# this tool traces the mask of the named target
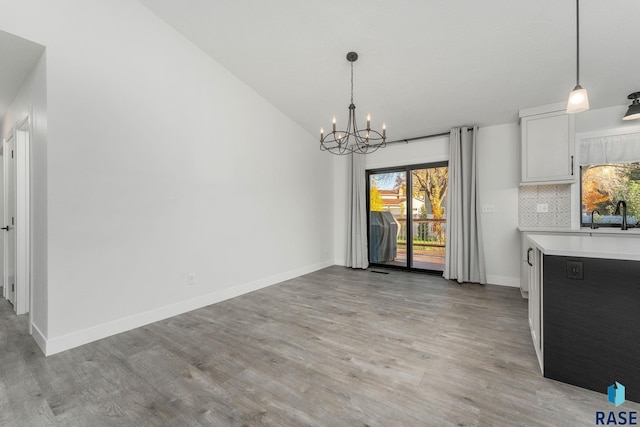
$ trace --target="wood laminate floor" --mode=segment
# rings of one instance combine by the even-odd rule
[[[27,333],[27,317],[13,315],[6,300],[0,301],[0,426],[288,426],[574,426],[595,424],[595,411],[613,410],[604,395],[542,378],[539,371],[527,325],[527,304],[517,289],[494,286],[462,285],[433,276],[395,271],[385,275],[335,266],[277,285],[45,358]],[[626,401],[618,410],[640,410],[640,405]]]

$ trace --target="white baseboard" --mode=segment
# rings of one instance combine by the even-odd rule
[[[495,275],[487,275],[487,284],[510,287],[514,287],[519,288],[520,286],[520,277],[515,277]],[[346,264],[345,260],[334,259],[334,265],[345,266]]]
[[[34,324],[34,338],[46,356],[51,355],[101,339],[155,322],[216,303],[254,291],[334,265],[330,260],[319,263],[267,277],[251,282],[214,292],[195,298],[116,320],[64,335],[47,339],[43,335]]]
[[[495,275],[487,275],[487,283],[490,284],[510,287],[514,287],[519,288],[520,286],[520,277],[501,276]]]
[[[47,340],[42,332],[35,323],[31,323],[31,334],[36,343],[44,354],[46,355]]]

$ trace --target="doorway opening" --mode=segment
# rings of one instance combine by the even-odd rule
[[[4,142],[3,149],[4,183],[3,187],[4,219],[2,230],[4,234],[3,255],[3,292],[5,297],[13,305],[14,311],[18,314],[25,314],[31,312],[30,259],[30,177],[29,164],[30,142],[30,133],[29,116],[16,125]]]
[[[369,262],[375,266],[383,266],[437,273],[444,271],[446,226],[446,214],[445,210],[448,181],[448,162],[433,163],[372,170],[367,170],[367,202],[368,220]]]

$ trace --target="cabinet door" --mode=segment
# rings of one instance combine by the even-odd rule
[[[535,345],[537,338],[537,327],[539,323],[539,299],[538,284],[535,279],[535,270],[533,261],[533,257],[535,257],[535,251],[533,248],[529,248],[529,262],[532,263],[528,265],[529,296],[529,320],[532,336]]]
[[[562,112],[554,112],[521,118],[522,142],[522,183],[569,182],[575,182],[574,167],[574,131],[573,116]]]
[[[521,254],[520,277],[520,288],[523,293],[529,293],[529,268],[528,261],[530,254],[530,250],[529,252],[530,245],[527,239],[527,235],[524,233],[522,233],[521,238]]]
[[[542,281],[541,268],[542,256],[541,252],[536,248],[532,248],[529,257],[530,264],[529,269],[529,320],[532,338],[539,363],[542,371],[542,305]]]

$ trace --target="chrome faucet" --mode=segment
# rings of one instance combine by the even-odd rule
[[[625,201],[623,200],[619,200],[616,205],[616,209],[614,213],[614,215],[619,215],[620,213],[620,207],[622,207],[622,213],[621,211],[622,219],[621,230],[626,230],[628,229],[627,220],[627,206]]]
[[[595,225],[594,218],[594,213],[598,213],[596,214],[600,215],[600,212],[597,210],[593,210],[591,213],[591,219],[590,228],[593,229],[597,229],[598,227],[599,226]]]

